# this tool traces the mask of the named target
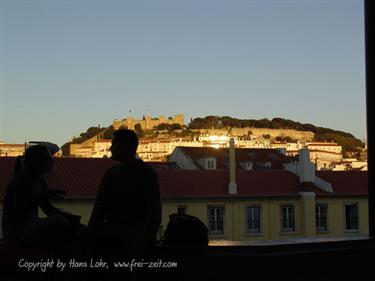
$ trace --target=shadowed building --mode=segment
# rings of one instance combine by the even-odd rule
[[[181,170],[167,167],[155,166],[159,179],[163,211],[162,224],[159,235],[165,230],[170,214],[179,212],[195,216],[202,220],[208,227],[210,241],[219,240],[244,241],[261,243],[272,240],[286,240],[308,238],[325,239],[335,237],[349,237],[368,234],[368,213],[367,172],[351,171],[346,172],[314,171],[312,162],[300,161],[295,167],[288,170],[274,169],[252,170],[235,168],[235,153],[229,153],[231,163],[228,168],[209,170],[202,169],[194,170]],[[48,178],[49,187],[64,189],[69,194],[63,202],[56,202],[56,206],[82,216],[82,222],[86,224],[90,215],[99,183],[105,171],[116,162],[109,159],[81,158],[55,158],[53,173]],[[5,187],[11,178],[15,158],[0,158],[0,195],[4,194]],[[304,159],[309,159],[306,152]]]

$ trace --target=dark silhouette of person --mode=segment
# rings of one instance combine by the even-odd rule
[[[88,233],[92,234],[96,239],[95,244],[95,248],[104,247],[110,247],[113,254],[114,247],[123,258],[138,259],[142,257],[147,251],[155,245],[156,241],[156,235],[160,225],[162,209],[160,195],[158,177],[154,169],[144,162],[136,157],[136,152],[138,145],[138,138],[134,131],[126,129],[121,129],[114,132],[110,149],[112,153],[112,159],[120,162],[107,170],[100,184],[91,216],[88,225]]]
[[[35,145],[28,148],[25,153],[24,157],[17,157],[15,165],[15,173],[5,192],[3,204],[3,214],[2,218],[3,236],[6,243],[10,246],[24,248],[36,248],[56,246],[60,246],[66,243],[70,243],[74,238],[79,224],[80,216],[73,215],[56,208],[48,201],[52,199],[61,199],[65,192],[61,190],[48,188],[44,175],[52,171],[53,164],[53,160],[47,148],[42,145]],[[45,218],[38,218],[38,207],[48,216]]]

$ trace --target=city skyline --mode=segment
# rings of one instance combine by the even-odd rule
[[[281,118],[347,132],[362,140],[366,138],[365,71],[363,7],[362,1],[329,1],[325,2],[307,1],[158,1],[47,1],[1,1],[0,66],[1,75],[0,116],[0,140],[10,143],[21,143],[34,140],[50,141],[62,145],[92,126],[109,126],[113,120],[132,116],[138,119],[145,115],[156,117],[160,115],[170,116],[184,112],[186,125],[192,118],[210,115],[229,116],[242,119]]]

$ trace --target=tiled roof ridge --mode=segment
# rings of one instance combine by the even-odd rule
[[[175,197],[182,196],[200,198],[211,196],[226,197],[228,193],[229,170],[225,169],[215,170],[189,170],[155,169],[159,177],[161,193],[163,197]],[[99,183],[106,170],[115,164],[115,161],[108,159],[78,158],[55,158],[55,166],[50,178],[52,187],[65,189],[71,198],[91,198],[95,197]],[[289,171],[281,170],[245,170],[237,169],[236,174],[238,189],[238,196],[296,196],[301,190],[298,176]],[[334,193],[329,194],[311,184],[306,191],[313,191],[319,196],[342,196],[346,195],[361,196],[367,196],[367,178],[368,172],[364,171],[317,171],[316,176],[332,184]],[[12,176],[15,157],[0,157],[0,192],[3,193]]]

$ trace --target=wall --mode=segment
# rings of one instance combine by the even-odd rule
[[[79,144],[70,144],[70,155],[74,156],[75,155],[77,154],[76,150],[82,147],[94,147],[95,142],[99,141],[98,140],[98,135],[95,136]]]
[[[122,126],[126,127],[130,129],[134,129],[135,124],[140,124],[143,130],[144,129],[153,129],[153,127],[163,123],[169,124],[173,124],[176,123],[182,125],[180,126],[184,126],[184,115],[182,114],[177,114],[171,119],[165,118],[165,116],[159,116],[159,118],[152,118],[149,116],[144,116],[143,119],[137,120],[131,117],[129,117],[126,119],[121,120],[115,119],[112,124],[115,130],[119,129]]]
[[[368,234],[369,229],[368,220],[368,202],[367,198],[344,197],[339,199],[331,198],[319,198],[315,198],[317,203],[324,203],[328,204],[328,233],[323,233],[317,234],[317,236],[324,237],[337,236],[348,235],[352,235],[353,232],[345,232],[345,217],[344,204],[352,202],[359,202],[359,232],[354,232],[358,234]]]
[[[301,197],[291,197],[289,198],[269,198],[249,200],[250,199],[222,200],[210,200],[205,202],[201,200],[165,200],[163,203],[163,217],[162,224],[165,230],[170,214],[176,213],[178,205],[187,206],[187,214],[195,216],[203,221],[207,226],[207,206],[221,206],[225,208],[224,215],[224,235],[220,236],[213,236],[209,239],[248,240],[276,240],[289,239],[299,237],[314,237],[312,236],[322,237],[349,236],[355,234],[368,234],[368,205],[367,198],[357,198],[353,197],[341,198],[316,198],[314,203],[309,201],[309,208],[314,210],[307,213],[310,220],[306,228],[304,219],[302,202]],[[359,202],[359,226],[360,228],[358,232],[345,232],[345,225],[344,204],[350,202]],[[261,206],[261,234],[250,234],[246,233],[246,207],[256,205]],[[295,232],[291,233],[280,233],[280,206],[291,204],[295,207]],[[328,232],[324,233],[311,233],[315,228],[315,203],[328,203]]]
[[[275,240],[290,239],[298,237],[305,237],[303,209],[301,197],[290,197],[288,198],[255,198],[250,200],[245,198],[227,199],[210,199],[205,200],[191,199],[187,200],[167,199],[163,200],[162,229],[165,230],[169,220],[169,215],[177,212],[177,206],[187,206],[187,214],[195,216],[202,220],[207,226],[207,206],[219,206],[224,207],[224,235],[218,236],[211,236],[210,239],[231,240]],[[318,233],[314,235],[317,237],[327,237],[348,236],[360,234],[368,234],[369,229],[368,222],[368,202],[366,197],[343,197],[339,198],[327,197],[317,197],[314,203],[324,203],[328,204],[328,231],[325,233]],[[57,208],[62,208],[69,212],[82,216],[82,223],[87,224],[92,210],[94,199],[69,199],[64,202],[58,202],[54,204]],[[261,206],[261,234],[246,234],[246,207],[256,205]],[[293,233],[280,233],[280,205],[294,205],[295,209],[295,221],[296,231]],[[345,226],[344,203],[357,202],[359,205],[359,231],[351,232],[345,231]],[[309,223],[315,226],[315,220],[313,219]],[[43,212],[38,212],[42,216]]]
[[[294,139],[298,139],[300,141],[308,141],[313,139],[315,133],[308,131],[299,131],[288,129],[280,129],[258,128],[254,128],[248,127],[250,128],[231,128],[230,130],[226,129],[196,129],[191,131],[197,132],[201,132],[202,134],[219,135],[227,135],[229,131],[232,136],[240,136],[247,135],[250,130],[254,136],[260,137],[264,135],[269,134],[273,138],[280,136],[284,136],[284,137],[288,136]]]

